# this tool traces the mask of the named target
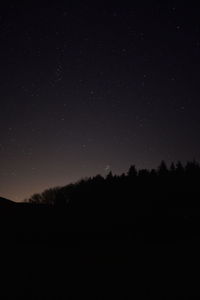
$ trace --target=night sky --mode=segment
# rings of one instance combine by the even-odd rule
[[[0,125],[1,132],[0,147],[0,196],[20,201],[36,192],[40,192],[49,187],[61,186],[98,173],[105,175],[111,170],[119,174],[128,170],[130,164],[134,164],[139,168],[155,168],[163,158],[167,163],[178,160],[184,161],[195,159],[200,161],[200,17],[200,9],[193,1],[132,1],[132,4],[122,1],[78,1],[51,1],[38,3],[30,1],[8,1],[0,6]]]

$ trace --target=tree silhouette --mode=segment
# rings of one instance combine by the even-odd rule
[[[137,175],[137,170],[135,166],[136,165],[131,165],[128,171],[128,177],[135,178]]]
[[[194,207],[198,208],[199,204],[197,195],[191,199],[191,193],[195,194],[199,194],[200,167],[197,161],[187,162],[185,166],[179,161],[171,164],[169,169],[164,161],[161,161],[157,169],[147,170],[149,169],[141,169],[137,170],[135,166],[131,164],[127,174],[115,175],[110,171],[105,178],[100,175],[80,180],[76,183],[59,188],[49,189],[40,194],[34,194],[28,201],[33,204],[44,204],[52,206],[67,208],[71,215],[74,214],[80,218],[84,216],[86,219],[95,215],[96,219],[101,218],[110,218],[110,220],[116,218],[126,220],[131,220],[134,215],[140,214],[150,215],[154,214],[158,215],[167,213],[171,208],[177,209]]]
[[[169,175],[168,174],[168,169],[166,163],[163,161],[162,160],[158,168],[158,175],[162,177],[165,176]]]

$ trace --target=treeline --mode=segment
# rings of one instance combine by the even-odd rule
[[[129,210],[138,214],[166,213],[170,208],[188,208],[199,208],[200,180],[200,165],[197,161],[188,162],[184,165],[180,162],[172,163],[169,168],[163,160],[157,169],[142,169],[138,170],[133,164],[126,174],[114,175],[110,172],[106,177],[99,175],[81,180],[76,183],[67,185],[63,187],[58,187],[49,189],[40,194],[35,194],[29,199],[24,201],[34,204],[44,204],[59,207],[66,207],[72,211],[81,212],[87,215],[87,212],[95,211],[99,214],[113,213],[128,214]]]

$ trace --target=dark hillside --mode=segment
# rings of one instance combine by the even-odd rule
[[[2,236],[11,242],[15,241],[20,243],[37,244],[63,245],[67,246],[72,243],[78,244],[84,241],[91,242],[99,240],[103,241],[126,240],[130,245],[136,242],[145,243],[171,243],[189,240],[197,242],[199,236],[200,196],[199,184],[200,176],[200,168],[197,162],[190,162],[183,166],[180,162],[168,169],[163,161],[157,170],[136,170],[135,166],[130,167],[128,173],[118,176],[111,173],[105,178],[99,175],[64,187],[47,190],[40,194],[35,194],[25,203],[15,203],[6,200],[2,200],[1,211],[1,225]]]
[[[133,299],[136,295],[137,299],[149,299],[148,295],[157,295],[161,298],[168,299],[198,295],[198,290],[195,284],[197,278],[194,271],[200,267],[199,259],[200,243],[200,207],[199,203],[200,195],[199,187],[200,169],[198,163],[192,162],[183,167],[179,164],[169,169],[162,163],[158,170],[137,170],[132,166],[128,173],[117,176],[111,173],[105,178],[99,175],[61,188],[50,189],[41,194],[36,194],[24,203],[16,203],[3,199],[0,208],[0,243],[3,248],[11,249],[12,253],[6,261],[4,276],[8,283],[12,274],[15,278],[13,287],[6,288],[7,299],[80,299],[84,293],[89,299]],[[16,255],[16,250],[20,248],[20,255]]]
[[[12,201],[4,198],[0,197],[0,207],[3,206],[9,206],[7,207],[11,206],[14,206],[15,204],[16,203]]]

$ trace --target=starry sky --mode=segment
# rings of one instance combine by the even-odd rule
[[[155,168],[163,158],[167,163],[178,160],[186,161],[194,159],[200,160],[200,41],[200,10],[197,3],[190,1],[123,1],[45,1],[39,2],[31,1],[7,1],[0,4],[0,170],[0,195],[19,202],[36,192],[40,192],[49,187],[61,186],[98,173],[105,175],[111,170],[119,174],[128,170],[130,164],[134,164],[139,168]]]

